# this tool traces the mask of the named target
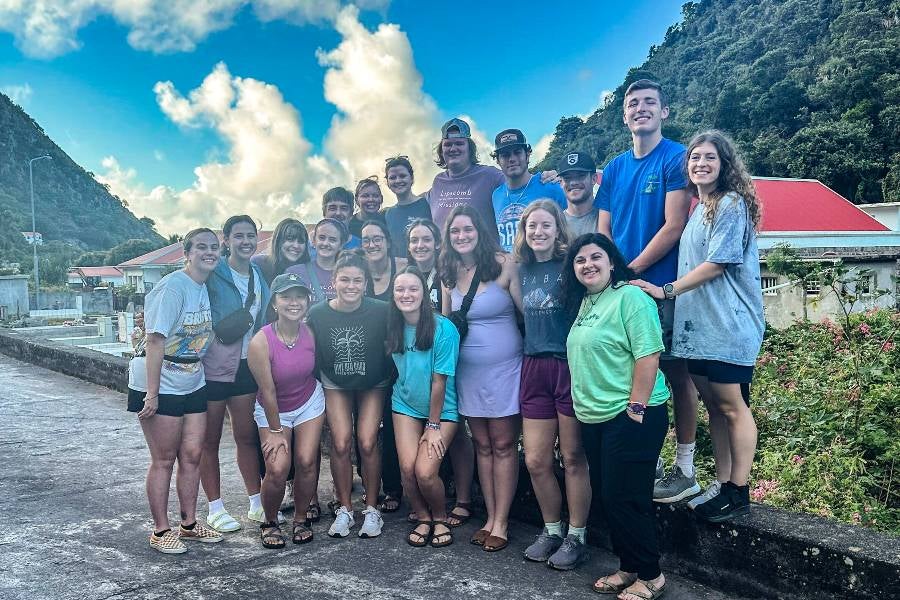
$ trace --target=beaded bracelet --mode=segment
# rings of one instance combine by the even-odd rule
[[[438,431],[440,430],[440,422],[427,421],[424,428],[433,430]]]

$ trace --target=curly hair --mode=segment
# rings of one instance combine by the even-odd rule
[[[474,140],[470,138],[466,138],[469,151],[470,164],[472,165],[479,164],[479,161],[476,144]],[[446,168],[447,164],[443,154],[442,143],[439,141],[435,149],[436,157],[435,164],[442,168]]]
[[[444,243],[441,248],[438,261],[438,272],[444,285],[451,289],[457,285],[457,271],[463,265],[461,256],[452,246],[450,242],[450,229],[456,217],[465,216],[469,218],[476,230],[478,237],[474,252],[475,261],[480,278],[479,283],[493,281],[500,276],[502,269],[497,259],[497,255],[502,252],[496,237],[496,231],[489,230],[477,210],[466,204],[462,204],[453,208],[446,219],[443,235]]]
[[[526,224],[529,216],[539,209],[550,213],[554,219],[557,229],[557,235],[554,241],[552,260],[558,260],[566,256],[569,240],[568,229],[565,219],[558,205],[553,200],[542,198],[531,202],[524,211],[519,220],[515,237],[513,252],[519,263],[530,264],[536,262],[535,256],[533,251],[526,241]]]
[[[687,190],[693,195],[699,196],[699,189],[690,179],[689,167],[691,154],[700,144],[709,143],[716,148],[721,166],[715,189],[709,196],[708,200],[703,203],[704,221],[710,223],[714,219],[721,199],[729,193],[734,192],[744,199],[753,226],[757,230],[761,217],[761,206],[751,177],[736,149],[734,142],[723,132],[716,130],[708,130],[698,134],[690,141],[685,154],[684,170],[688,180]]]

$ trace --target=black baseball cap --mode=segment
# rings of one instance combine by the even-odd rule
[[[470,138],[471,136],[469,125],[464,120],[457,118],[452,118],[442,126],[442,139],[459,138]],[[449,131],[454,128],[458,131]]]
[[[274,278],[271,287],[271,293],[274,294],[282,293],[293,288],[300,288],[307,296],[311,296],[312,293],[307,283],[296,273],[284,273]]]
[[[526,139],[521,130],[515,129],[505,129],[496,135],[495,140],[495,153],[504,149],[521,146],[528,146]]]
[[[563,155],[558,163],[557,174],[561,175],[566,172],[573,171],[596,172],[596,165],[592,157],[588,153],[581,151],[572,151]]]

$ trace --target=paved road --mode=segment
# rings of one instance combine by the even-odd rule
[[[192,546],[185,556],[164,556],[148,548],[150,521],[142,486],[148,455],[136,418],[124,411],[124,395],[0,355],[0,598],[12,600],[40,598],[90,600],[121,598],[325,598],[408,599],[478,598],[555,599],[599,598],[589,588],[594,578],[615,568],[613,556],[595,549],[591,562],[575,572],[561,573],[524,561],[520,553],[538,531],[529,525],[515,524],[509,550],[490,555],[465,542],[475,529],[474,522],[463,527],[455,545],[442,550],[411,548],[402,539],[408,528],[399,512],[388,516],[384,534],[381,538],[333,540],[326,536],[327,522],[318,524],[314,543],[281,551],[264,550],[258,542],[257,529],[245,521],[245,528],[217,545]],[[230,443],[223,444],[222,459],[226,504],[236,516],[245,503]],[[667,598],[720,600],[735,598],[673,576]],[[178,515],[173,489],[170,515]],[[320,487],[326,491],[330,484],[323,479]]]

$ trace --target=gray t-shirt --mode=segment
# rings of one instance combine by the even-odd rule
[[[597,232],[597,227],[599,208],[594,208],[583,216],[573,216],[565,212],[563,213],[568,227],[570,240],[571,241],[584,234]]]
[[[162,278],[146,296],[144,317],[146,334],[157,333],[165,336],[165,355],[187,358],[202,358],[212,337],[212,318],[206,285],[197,283],[181,269]],[[159,394],[186,395],[199,389],[204,385],[203,363],[177,363],[164,360],[161,367]],[[147,391],[146,357],[141,356],[132,358],[129,364],[129,388],[143,392]]]
[[[681,294],[676,298],[675,307],[672,354],[683,358],[713,360],[744,366],[754,366],[762,342],[764,327],[764,317],[760,277],[760,270],[756,234],[743,198],[733,192],[721,199],[713,221],[704,223],[704,208],[702,204],[697,205],[683,232],[679,248],[678,277],[682,277],[705,261],[725,265],[724,273],[693,290]]]
[[[561,290],[561,274],[564,262],[562,259],[520,265],[525,326],[524,354],[529,356],[544,355],[552,355],[566,360],[566,340],[573,320],[567,316]]]

